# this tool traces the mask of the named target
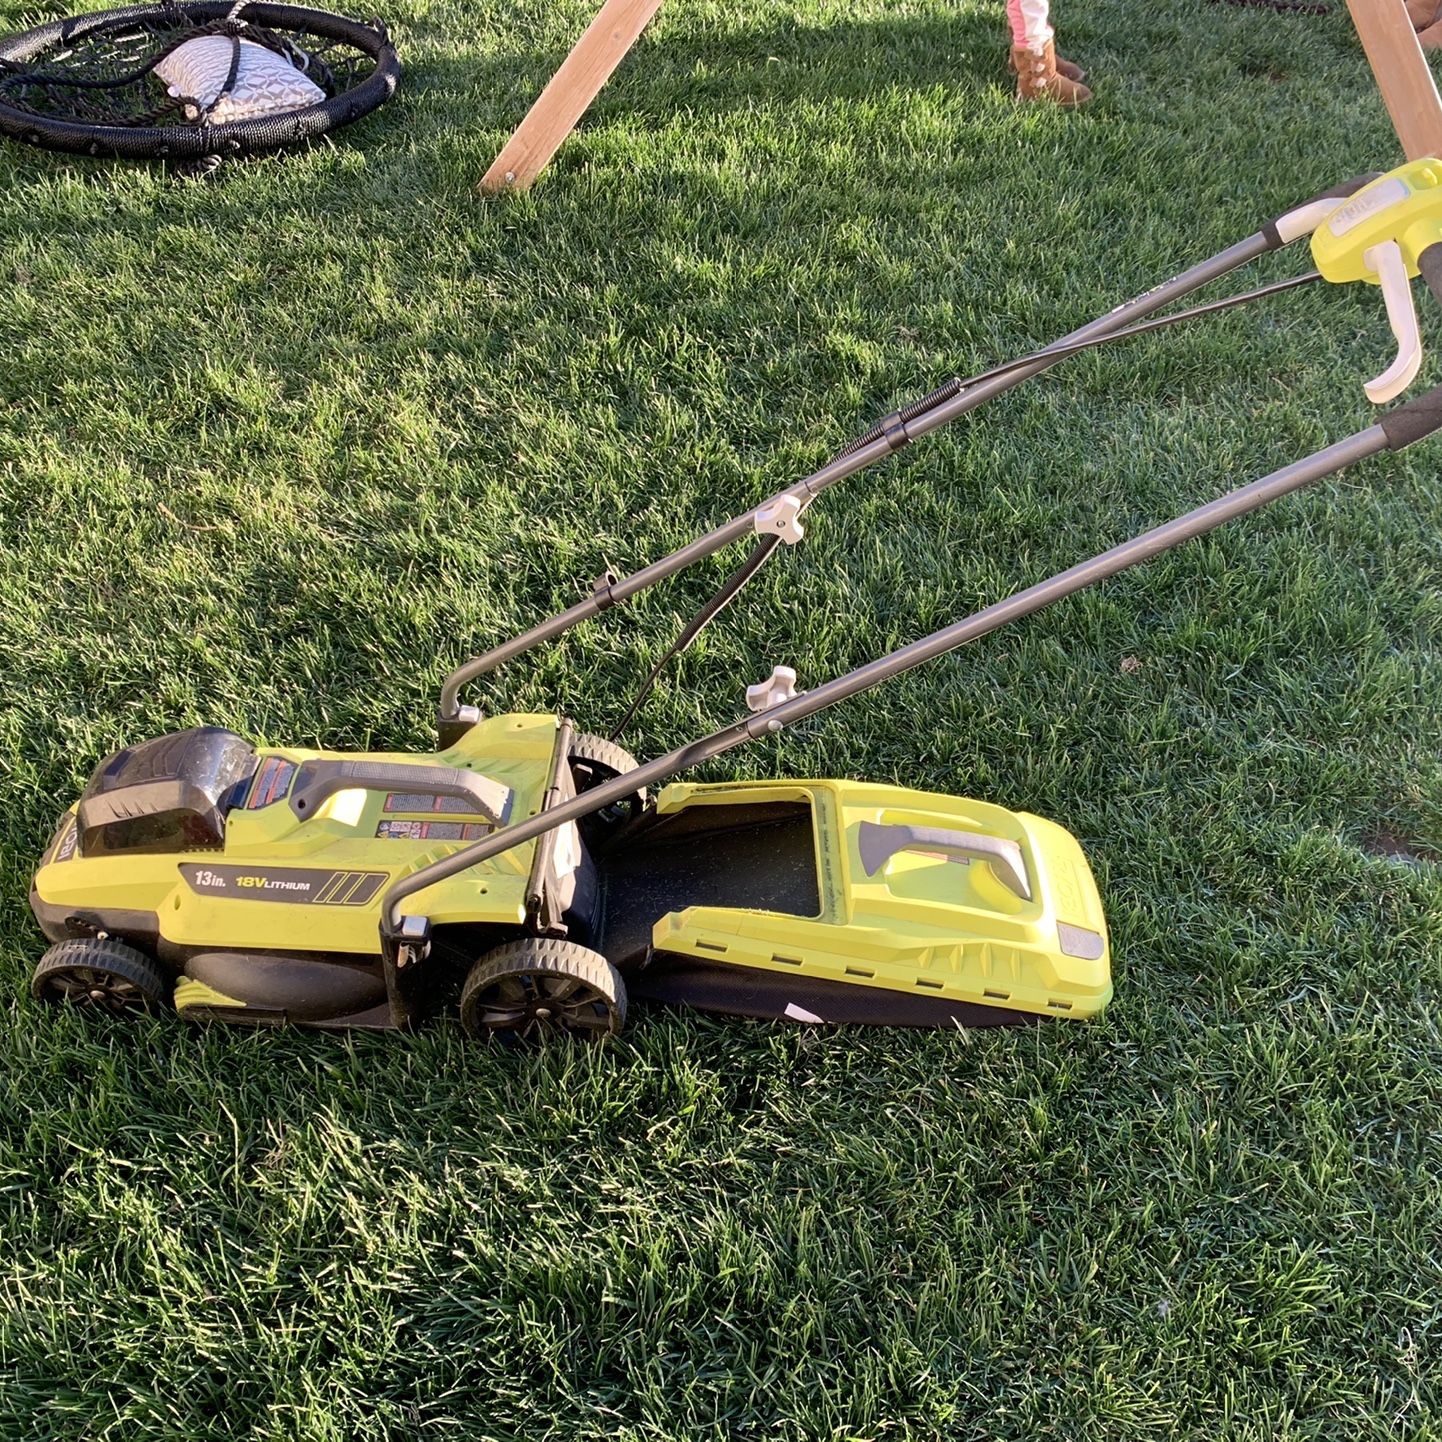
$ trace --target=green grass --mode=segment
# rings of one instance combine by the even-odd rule
[[[533,193],[483,204],[470,188],[588,15],[589,3],[401,4],[387,8],[409,69],[397,101],[328,145],[180,185],[161,172],[0,148],[0,982],[0,1434],[49,1439],[377,1439],[1428,1438],[1442,1435],[1442,1046],[1438,1018],[1442,923],[1442,495],[1436,442],[1363,466],[712,770],[859,775],[978,795],[1058,818],[1086,842],[1112,918],[1117,1000],[1100,1024],[984,1034],[810,1031],[653,1011],[606,1052],[514,1056],[469,1046],[452,1026],[389,1039],[108,1025],[38,1010],[25,991],[41,942],[27,911],[27,877],[56,817],[100,755],[129,740],[205,721],[297,745],[425,747],[439,678],[457,661],[572,599],[606,564],[631,569],[814,465],[898,398],[1033,346],[1240,237],[1292,202],[1397,155],[1346,18],[1104,0],[1060,10],[1064,48],[1092,68],[1098,100],[1075,117],[1012,105],[1000,4],[673,0]],[[740,685],[790,661],[808,685],[1368,422],[1359,380],[1383,368],[1390,342],[1375,291],[1314,289],[1070,365],[818,505],[804,546],[775,565],[652,704],[631,739],[650,755],[738,712]],[[515,665],[490,692],[491,705],[565,710],[601,730],[720,566]],[[0,0],[9,29],[42,12]]]

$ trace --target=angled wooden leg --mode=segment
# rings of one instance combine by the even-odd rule
[[[1419,44],[1403,0],[1348,0],[1348,7],[1395,130],[1409,161],[1427,156],[1442,157],[1442,105],[1430,68]]]
[[[660,0],[607,0],[484,176],[478,188],[484,193],[528,187],[571,131],[659,7]]]

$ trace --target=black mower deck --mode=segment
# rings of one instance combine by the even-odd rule
[[[669,815],[651,815],[600,859],[604,899],[598,949],[623,971],[642,963],[650,946],[654,924],[662,916],[694,906],[753,909],[814,918],[821,910],[811,806],[804,802],[769,802],[760,804],[694,808]]]

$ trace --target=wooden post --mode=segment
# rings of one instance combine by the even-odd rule
[[[1442,104],[1430,68],[1419,44],[1403,0],[1347,0],[1351,16],[1398,137],[1409,160],[1430,156],[1442,157]]]
[[[484,193],[528,187],[571,131],[659,7],[660,0],[607,0],[484,176],[478,188]]]

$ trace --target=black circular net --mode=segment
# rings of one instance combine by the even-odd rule
[[[140,5],[60,21],[0,42],[0,133],[51,148],[135,156],[172,154],[185,157],[266,149],[330,130],[374,109],[394,91],[400,68],[384,27],[291,5],[204,0],[199,2]],[[155,68],[185,42],[214,34],[259,45],[279,56],[321,90],[324,100],[300,109],[212,125],[209,110],[172,95]]]

